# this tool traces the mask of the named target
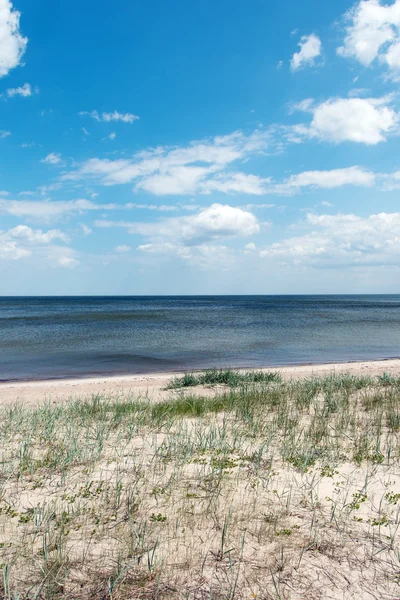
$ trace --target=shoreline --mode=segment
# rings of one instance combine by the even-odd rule
[[[347,365],[353,365],[379,363],[398,361],[400,362],[400,356],[394,356],[392,357],[365,359],[343,360],[319,362],[305,362],[286,364],[277,364],[253,366],[248,365],[240,366],[216,366],[200,368],[180,368],[168,370],[147,370],[142,372],[128,373],[123,372],[119,373],[105,372],[101,374],[95,373],[89,373],[80,375],[45,377],[14,379],[0,379],[0,385],[17,384],[21,385],[38,383],[39,384],[63,382],[88,382],[108,380],[123,380],[127,379],[161,377],[169,378],[187,373],[200,373],[212,370],[226,370],[242,372],[245,371],[270,371],[291,370],[307,368],[312,368]]]
[[[21,381],[6,381],[0,382],[0,406],[19,402],[34,404],[48,399],[55,402],[64,401],[77,396],[87,397],[93,394],[134,394],[139,397],[144,395],[155,400],[167,397],[168,393],[164,389],[171,378],[181,375],[186,371],[176,371],[172,372],[158,372],[128,375],[119,375],[73,378]],[[239,371],[266,371],[279,372],[284,379],[303,378],[315,376],[325,376],[336,373],[347,373],[357,376],[364,375],[377,376],[387,373],[394,375],[400,375],[400,358],[392,358],[366,361],[356,361],[310,364],[295,365],[279,367],[253,367],[232,369]],[[201,372],[201,370],[190,370],[190,372]]]

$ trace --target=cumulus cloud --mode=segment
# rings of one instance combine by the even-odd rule
[[[11,70],[21,64],[21,61],[27,45],[28,39],[23,36],[20,30],[20,13],[14,9],[10,0],[0,0],[0,77],[6,76]]]
[[[165,258],[174,257],[193,267],[201,269],[209,269],[216,268],[228,269],[235,265],[235,254],[233,249],[220,242],[226,239],[251,235],[259,232],[260,226],[255,216],[251,213],[242,209],[232,207],[227,205],[214,204],[202,210],[197,214],[186,217],[170,218],[154,223],[96,222],[100,226],[121,226],[127,229],[128,233],[139,234],[148,239],[147,243],[142,244],[137,247],[137,251],[143,255]]]
[[[67,267],[75,266],[78,262],[74,256],[74,251],[69,247],[57,245],[55,242],[67,243],[69,240],[65,234],[59,230],[52,230],[44,231],[40,229],[35,230],[24,225],[19,225],[7,231],[0,231],[0,258],[4,260],[14,260],[25,259],[32,257],[37,262],[45,262],[51,265]]]
[[[226,205],[214,204],[194,215],[164,219],[151,223],[143,223],[119,221],[110,221],[98,220],[95,224],[99,227],[125,227],[129,233],[141,235],[159,244],[171,239],[185,246],[199,245],[220,239],[251,235],[260,232],[260,226],[257,219],[251,212]]]
[[[381,98],[332,98],[320,104],[311,103],[309,98],[306,106],[296,105],[296,107],[313,114],[310,126],[296,126],[290,131],[301,138],[314,137],[326,141],[337,143],[348,141],[372,145],[385,141],[390,133],[398,133],[399,115],[391,105],[391,98],[386,96]]]
[[[300,48],[299,52],[294,53],[290,63],[292,72],[293,71],[315,64],[315,59],[321,55],[322,49],[322,44],[320,38],[314,34],[303,36],[298,44]]]
[[[306,222],[302,225],[310,230],[303,235],[293,237],[273,244],[260,252],[261,256],[278,258],[285,262],[291,262],[297,264],[308,264],[318,267],[335,267],[344,266],[400,264],[400,213],[381,213],[363,217],[352,214],[322,215],[308,214]]]
[[[393,69],[400,69],[400,0],[396,0],[389,4],[383,4],[378,0],[362,0],[354,5],[352,9],[346,13],[345,18],[347,23],[344,44],[337,49],[338,55],[354,58],[367,67],[377,60]]]
[[[0,140],[10,136],[12,132],[4,130],[0,130]]]
[[[61,155],[58,153],[49,153],[45,158],[41,160],[42,163],[51,164],[53,165],[58,164],[61,162]]]
[[[135,121],[140,119],[140,117],[136,115],[129,113],[120,113],[115,110],[109,113],[107,112],[98,113],[98,111],[94,110],[90,112],[88,111],[83,111],[79,112],[79,116],[88,116],[99,122],[107,122],[118,121],[132,124]]]
[[[42,232],[42,230],[34,230],[27,226],[23,225],[19,225],[8,231],[8,235],[13,239],[20,240],[27,244],[48,244],[54,240],[58,239],[64,242],[69,242],[68,236],[67,236],[59,230],[50,230],[46,232]]]
[[[18,246],[17,242],[9,240],[1,231],[0,234],[0,260],[17,260],[31,255],[31,251],[21,248]]]

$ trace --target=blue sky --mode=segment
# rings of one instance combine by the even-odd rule
[[[103,0],[61,3],[44,0],[0,0],[0,295],[38,294],[361,293],[398,292],[400,255],[399,158],[400,2],[293,0],[205,1],[201,3],[122,0],[111,6]]]

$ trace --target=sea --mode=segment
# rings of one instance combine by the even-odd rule
[[[230,296],[19,297],[0,297],[0,381],[14,381],[85,377],[221,368],[260,367],[370,360],[396,358],[400,356],[400,295]]]

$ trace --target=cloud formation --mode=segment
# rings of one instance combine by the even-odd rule
[[[106,186],[135,182],[135,190],[143,190],[156,195],[181,195],[198,193],[207,193],[218,188],[227,188],[231,191],[243,191],[245,187],[256,187],[256,179],[250,179],[244,174],[231,174],[229,182],[219,175],[227,166],[236,161],[245,159],[255,154],[265,152],[271,142],[270,131],[257,130],[247,136],[240,131],[224,136],[218,136],[210,140],[195,141],[185,147],[159,147],[134,154],[132,159],[118,159],[114,160],[93,158],[83,163],[78,170],[64,174],[63,180],[93,179]],[[215,178],[214,184],[209,182]]]
[[[81,215],[91,211],[116,211],[138,209],[151,211],[170,212],[176,211],[179,207],[172,205],[163,205],[130,203],[122,204],[110,203],[104,204],[96,203],[86,199],[79,199],[63,201],[41,200],[18,200],[8,199],[0,197],[0,215],[8,215],[16,217],[36,220],[51,221],[74,215]],[[35,196],[36,192],[20,192],[24,195]],[[10,195],[4,191],[4,195]],[[191,209],[187,206],[187,210]]]
[[[327,142],[339,143],[348,141],[368,145],[374,145],[380,142],[384,142],[391,133],[398,134],[399,116],[391,104],[392,98],[387,96],[380,98],[332,98],[317,105],[310,99],[296,105],[297,109],[312,113],[312,120],[309,126],[300,125],[292,127],[291,134],[297,136],[299,141],[305,137],[316,138]]]
[[[59,241],[65,244],[70,240],[64,233],[59,230],[49,230],[45,232],[40,229],[36,230],[30,228],[24,225],[19,225],[6,231],[0,231],[0,259],[5,260],[14,260],[27,259],[32,257],[35,263],[40,262],[47,263],[53,266],[58,266],[70,268],[77,265],[80,262],[74,257],[75,253],[71,248],[54,244]]]
[[[322,44],[320,38],[314,34],[302,36],[302,37],[299,43],[300,48],[299,52],[295,53],[292,57],[290,64],[292,72],[308,66],[315,64],[315,59],[321,55],[322,49]]]
[[[395,70],[400,69],[400,0],[396,0],[390,4],[383,4],[378,0],[361,0],[344,16],[347,22],[345,38],[343,44],[336,50],[340,56],[354,58],[364,65],[369,66],[376,60]]]
[[[21,64],[21,61],[26,49],[28,39],[21,34],[20,27],[20,13],[14,9],[10,0],[0,0],[0,77],[6,76],[11,70]]]
[[[260,226],[256,217],[250,212],[242,209],[216,203],[194,215],[164,219],[151,223],[115,221],[106,221],[98,220],[95,224],[99,227],[124,227],[129,233],[142,235],[158,242],[171,239],[185,245],[198,245],[211,241],[226,238],[251,235],[259,232]]]
[[[307,264],[318,267],[346,267],[363,265],[376,266],[392,264],[400,266],[400,213],[380,213],[364,217],[351,214],[323,215],[308,214],[307,219],[303,226],[312,230],[303,235],[293,237],[273,244],[260,252],[261,257],[268,257],[277,258],[284,262],[290,262],[296,264]]]
[[[61,161],[61,155],[58,153],[49,153],[45,158],[41,160],[42,163],[56,165],[54,164],[59,164]]]
[[[104,112],[100,114],[97,110],[90,111],[83,111],[79,112],[79,116],[88,116],[95,120],[99,122],[106,122],[119,121],[132,124],[135,121],[140,119],[140,117],[136,115],[129,113],[120,113],[115,110],[110,113]]]
[[[33,90],[32,89],[31,85],[29,83],[25,83],[23,86],[15,88],[10,88],[6,90],[6,95],[9,97],[19,96],[24,97],[29,97],[33,95],[34,93],[38,93],[37,89]]]
[[[321,171],[307,171],[290,177],[284,186],[289,188],[306,187],[316,187],[324,189],[330,189],[347,185],[353,185],[369,187],[375,183],[375,174],[367,170],[356,166],[346,168]]]

